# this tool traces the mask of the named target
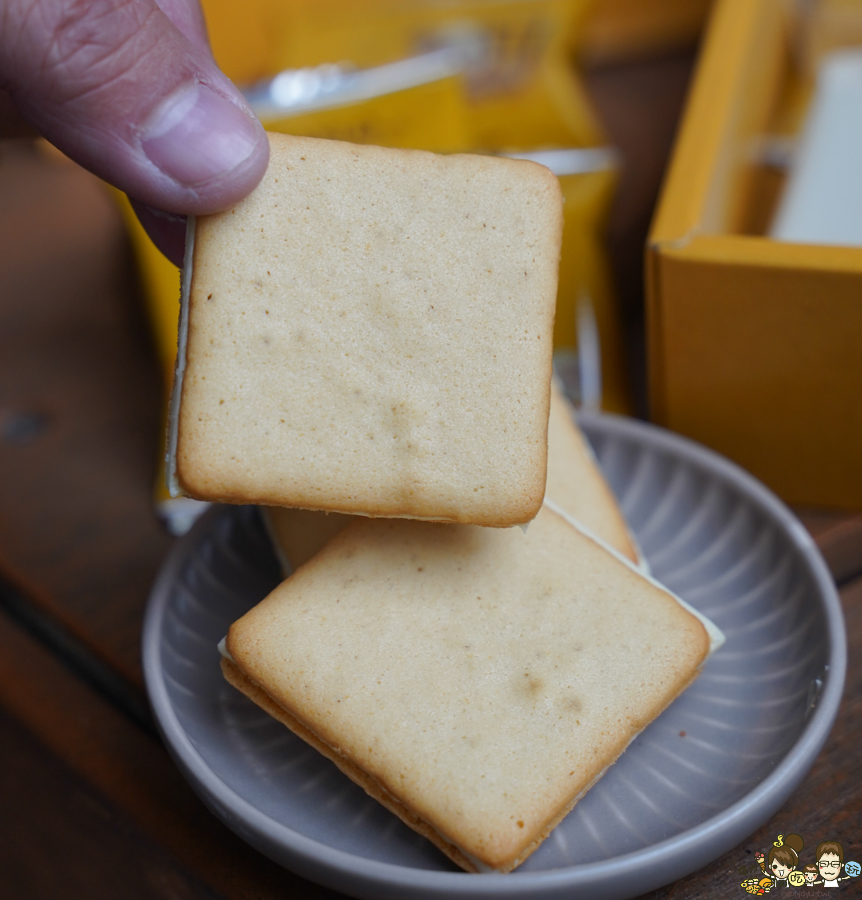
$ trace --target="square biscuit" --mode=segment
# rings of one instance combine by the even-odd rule
[[[552,335],[562,221],[559,183],[547,169],[528,162],[467,155],[449,156],[271,134],[271,162],[263,181],[251,195],[229,211],[198,219],[194,228],[185,340],[181,336],[172,441],[175,489],[201,499],[503,526],[530,521],[544,495]]]
[[[691,682],[710,651],[714,630],[641,572],[545,507],[526,530],[358,518],[250,612],[230,627],[222,666],[226,679],[329,758],[369,793],[468,871],[509,871],[525,859],[642,730]]]

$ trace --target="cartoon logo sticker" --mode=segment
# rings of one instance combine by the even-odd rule
[[[761,852],[754,853],[755,866],[750,864],[739,867],[739,875],[755,875],[742,881],[739,886],[749,894],[762,895],[773,891],[778,888],[838,888],[841,882],[858,877],[862,872],[862,865],[854,860],[845,862],[842,844],[834,840],[823,841],[816,845],[813,861],[800,866],[800,855],[805,845],[803,838],[796,833],[778,835],[767,855]]]

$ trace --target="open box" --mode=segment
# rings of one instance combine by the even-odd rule
[[[783,179],[764,159],[765,142],[798,129],[812,82],[799,23],[785,0],[720,0],[715,7],[672,161],[646,249],[650,412],[655,421],[704,443],[735,460],[793,504],[862,508],[862,248],[782,243],[764,236]]]

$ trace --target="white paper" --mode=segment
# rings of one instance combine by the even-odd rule
[[[820,69],[816,88],[785,190],[771,230],[773,239],[799,243],[862,246],[862,48],[834,52],[826,57]]]

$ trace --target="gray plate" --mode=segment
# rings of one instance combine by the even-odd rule
[[[308,878],[360,898],[493,898],[509,896],[614,900],[642,894],[707,864],[744,839],[777,810],[802,779],[827,737],[839,704],[846,664],[846,639],[836,590],[815,546],[805,529],[771,493],[735,466],[703,448],[654,427],[612,416],[581,416],[581,422],[658,579],[711,618],[724,630],[728,642],[710,659],[695,684],[638,737],[627,752],[518,871],[509,875],[470,875],[453,869],[447,859],[367,796],[331,764],[227,685],[221,677],[216,645],[232,621],[265,596],[279,579],[278,568],[254,508],[214,508],[178,543],[155,584],[148,607],[143,638],[144,671],[153,708],[168,747],[188,780],[214,813],[245,840],[276,861]]]

